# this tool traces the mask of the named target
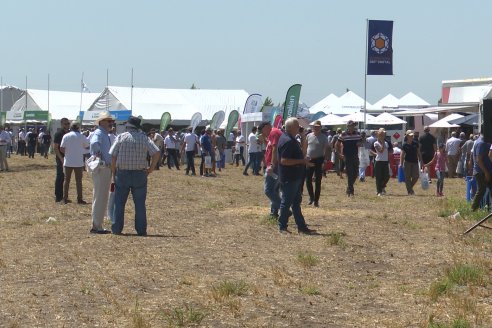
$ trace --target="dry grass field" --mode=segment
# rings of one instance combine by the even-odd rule
[[[309,207],[304,196],[303,211],[310,227],[318,230],[319,236],[298,235],[291,219],[290,235],[280,234],[276,225],[268,219],[268,203],[263,193],[263,177],[242,177],[241,168],[229,166],[216,178],[186,177],[183,172],[163,168],[150,176],[147,203],[149,237],[137,237],[133,225],[133,204],[128,203],[124,236],[89,234],[91,205],[59,204],[54,202],[53,190],[55,169],[53,156],[47,160],[38,156],[34,160],[14,155],[10,160],[11,172],[0,172],[1,199],[0,206],[0,327],[365,327],[492,327],[492,232],[482,227],[464,237],[461,233],[484,213],[472,216],[466,208],[464,183],[462,179],[445,180],[444,198],[434,197],[434,184],[426,192],[417,186],[415,196],[406,196],[404,185],[391,180],[386,197],[376,197],[374,180],[356,184],[356,198],[344,197],[345,182],[332,173],[323,181],[320,208]],[[84,175],[84,199],[91,202],[92,180]],[[75,184],[70,197],[75,200]],[[450,218],[458,210],[461,217]]]

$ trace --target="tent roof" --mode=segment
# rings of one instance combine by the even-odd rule
[[[376,117],[371,121],[371,124],[388,125],[399,124],[403,124],[407,122],[389,113],[384,112],[386,113],[382,113]]]
[[[339,98],[342,107],[349,108],[354,108],[360,109],[364,107],[364,99],[359,96],[352,91],[347,91],[346,93]],[[367,108],[372,107],[366,100],[366,106]]]
[[[449,123],[449,121],[464,117],[463,116],[463,115],[455,113],[453,113],[437,121],[430,125],[429,126],[429,127],[434,128],[448,128],[459,127],[459,125]]]
[[[398,103],[398,107],[412,107],[425,106],[429,106],[430,104],[412,92],[409,92],[401,98],[399,99]]]
[[[399,99],[392,95],[393,94],[388,94],[372,105],[373,108],[382,108],[386,107],[393,108],[397,108],[398,106]]]
[[[337,125],[342,125],[346,123],[340,116],[333,114],[329,114],[325,116],[319,119],[319,120],[323,126],[328,125],[328,126]],[[314,121],[309,124],[312,125],[313,125],[315,121]]]
[[[105,89],[92,105],[89,110],[100,110],[105,109],[107,105],[110,110],[131,110],[133,105],[132,115],[137,116],[141,115],[146,120],[159,120],[164,112],[170,112],[172,120],[190,120],[194,113],[201,112],[203,121],[212,119],[213,114],[221,110],[225,111],[227,118],[230,111],[237,110],[241,113],[246,100],[249,95],[245,90],[217,90],[195,89],[168,89],[146,88],[133,88],[133,101],[132,98],[132,89],[129,87],[120,87],[110,86]]]
[[[340,101],[338,96],[334,95],[336,94],[331,93],[331,94],[321,100],[309,108],[310,113],[315,113],[320,111],[327,112],[331,112],[331,108],[335,106],[339,106]]]
[[[358,112],[342,117],[342,120],[346,123],[350,120],[351,120],[355,122],[364,122],[364,113],[362,112]],[[375,118],[374,116],[366,113],[365,118],[367,124],[373,124],[372,122]]]
[[[403,107],[400,111],[392,112],[393,115],[402,116],[411,116],[427,114],[431,113],[448,112],[476,112],[479,108],[476,106],[440,106],[436,107],[430,107],[418,109],[409,109],[403,110]]]
[[[55,91],[49,90],[49,111],[51,114],[52,119],[57,120],[66,117],[70,119],[74,119],[79,115],[80,109],[85,110],[92,104],[99,95],[98,93],[82,93],[82,97],[80,92]],[[48,111],[48,90],[27,89],[27,110],[40,111]],[[15,102],[11,109],[13,111],[26,111],[26,93],[24,93],[20,99]]]

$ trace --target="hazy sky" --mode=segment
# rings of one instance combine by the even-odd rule
[[[394,76],[368,76],[368,101],[373,103],[390,92],[399,98],[410,90],[434,105],[439,100],[441,80],[492,76],[492,61],[490,40],[492,1],[468,0],[359,1],[221,0],[198,1],[102,0],[25,0],[21,1],[3,1],[0,5],[0,26],[2,33],[1,64],[0,73],[4,83],[24,87],[27,74],[29,88],[47,89],[47,74],[51,74],[51,90],[79,91],[81,74],[85,72],[85,81],[92,92],[101,92],[106,83],[106,71],[108,67],[110,85],[129,86],[132,66],[134,70],[134,86],[141,87],[188,88],[193,84],[202,89],[241,89],[273,98],[275,103],[283,102],[287,88],[294,83],[302,83],[301,99],[310,106],[331,93],[342,95],[347,87],[363,97],[365,55],[366,19],[394,20]]]

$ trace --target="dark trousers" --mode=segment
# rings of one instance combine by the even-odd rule
[[[245,167],[244,172],[246,174],[250,166],[252,166],[252,170],[254,175],[258,174],[259,170],[257,166],[257,153],[255,152],[251,152],[253,153],[249,153],[249,160]]]
[[[191,151],[186,151],[187,165],[186,170],[186,174],[188,174],[191,169],[192,174],[195,175],[194,157],[195,152],[193,150]]]
[[[65,178],[63,167],[63,162],[58,159],[60,158],[56,157],[56,169],[55,190],[55,197],[56,201],[61,201],[63,198],[63,194],[64,176]]]
[[[346,193],[349,194],[353,195],[354,193],[354,184],[356,180],[358,175],[359,161],[357,154],[355,157],[346,157],[345,159],[345,163],[347,178],[347,186]]]
[[[84,167],[64,167],[65,171],[65,178],[63,190],[63,197],[66,201],[68,198],[69,189],[72,173],[73,172],[74,172],[76,183],[77,197],[77,201],[80,201],[79,202],[83,200],[82,193],[82,178]]]
[[[171,149],[169,148],[167,149],[168,153],[168,168],[171,169],[172,167],[171,163],[170,158],[172,158],[172,161],[178,170],[179,170],[179,165],[177,149]]]
[[[27,149],[29,157],[30,158],[34,158],[35,150],[35,144],[29,144],[27,145]]]
[[[483,198],[486,192],[487,186],[491,191],[492,189],[492,180],[491,182],[487,182],[483,173],[478,173],[474,175],[477,182],[477,191],[472,201],[471,209],[474,211],[478,209]]]
[[[322,168],[324,160],[323,156],[318,158],[315,158],[310,160],[311,163],[315,163],[313,167],[307,167],[306,172],[306,187],[310,197],[310,201],[318,202],[320,197],[321,188],[322,174]],[[312,182],[313,178],[313,174],[315,177],[315,188],[313,192],[313,184]]]
[[[375,161],[374,168],[374,172],[376,181],[376,185],[377,193],[382,193],[388,182],[390,177],[389,174],[389,162],[387,161]]]
[[[26,142],[21,140],[22,141],[18,141],[18,143],[17,154],[21,154],[23,157],[26,153]]]
[[[243,167],[245,164],[244,151],[244,147],[240,147],[240,153],[235,155],[235,162],[238,166],[239,164],[239,160],[241,160]]]

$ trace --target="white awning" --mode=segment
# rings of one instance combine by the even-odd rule
[[[465,105],[463,106],[447,106],[429,107],[421,109],[411,109],[394,112],[391,114],[398,116],[411,116],[422,115],[430,113],[451,112],[478,112],[478,105]]]

